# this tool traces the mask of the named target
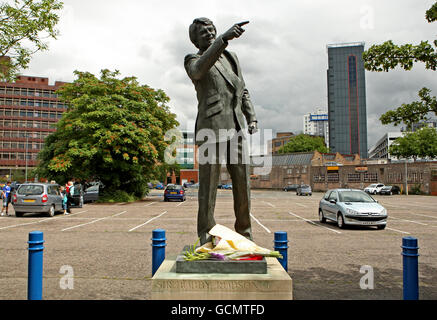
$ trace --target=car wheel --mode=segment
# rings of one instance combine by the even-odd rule
[[[377,193],[376,189],[373,193],[375,196]]]
[[[55,209],[54,205],[52,205],[49,210],[47,214],[49,217],[53,217],[55,214]]]
[[[337,218],[337,225],[340,229],[344,229],[345,227],[344,219],[342,214],[340,213],[338,213]]]
[[[22,217],[24,214],[24,212],[19,212],[15,211],[15,216],[18,217]]]
[[[393,195],[393,193],[394,192],[390,191],[390,195]]]
[[[323,212],[320,208],[319,211],[319,220],[321,223],[325,223],[326,222],[326,218],[324,217]]]
[[[377,228],[379,230],[384,230],[386,226],[387,225],[378,225]]]

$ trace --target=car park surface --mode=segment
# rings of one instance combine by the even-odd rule
[[[27,299],[27,243],[29,231],[40,230],[45,234],[43,300],[150,299],[152,260],[151,236],[154,229],[160,228],[166,231],[166,257],[176,257],[185,245],[193,245],[197,239],[196,223],[198,206],[196,189],[187,189],[186,202],[163,202],[163,191],[153,189],[143,201],[129,203],[103,204],[99,203],[87,204],[81,209],[73,209],[70,215],[58,215],[50,219],[41,214],[26,215],[20,218],[14,216],[0,217],[0,288],[0,299]],[[387,226],[383,231],[359,225],[340,230],[334,223],[320,223],[318,216],[319,201],[325,193],[313,192],[313,197],[301,197],[281,191],[257,190],[251,189],[251,216],[254,241],[261,246],[274,249],[274,231],[285,231],[288,235],[288,272],[293,280],[293,299],[349,299],[402,299],[402,237],[413,236],[418,239],[419,251],[419,298],[423,300],[437,299],[437,197],[416,195],[372,196],[388,210]],[[225,190],[218,190],[215,214],[215,221],[232,229],[235,221],[232,192]],[[359,272],[363,266],[372,267],[374,277],[374,290],[362,290],[359,282],[365,274]],[[74,272],[74,289],[67,290],[60,288],[60,282],[66,273],[60,273],[62,266],[70,266]]]

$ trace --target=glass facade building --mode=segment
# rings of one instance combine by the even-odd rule
[[[359,43],[339,44],[327,45],[328,57],[328,67],[327,74],[328,96],[329,138],[329,145],[332,152],[338,152],[342,154],[359,154],[361,158],[367,158],[367,126],[366,103],[366,94],[364,64],[362,57],[364,49],[364,43],[360,42]]]

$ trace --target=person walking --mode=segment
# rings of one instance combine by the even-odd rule
[[[67,214],[71,213],[71,205],[73,201],[74,187],[73,183],[72,181],[68,181],[66,189],[67,189],[67,193],[66,191],[67,197],[67,203],[66,210]]]
[[[64,211],[64,215],[66,215],[68,214],[67,209],[67,200],[68,202],[67,192],[65,188],[66,187],[61,186],[60,189],[60,193],[62,197],[62,207]]]
[[[2,192],[3,204],[1,212],[1,216],[4,216],[4,210],[7,217],[9,215],[8,212],[9,203],[11,202],[11,185],[10,187],[11,182],[9,180],[6,185],[3,187]]]

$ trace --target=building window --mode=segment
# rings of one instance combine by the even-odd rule
[[[364,173],[364,182],[377,182],[378,180],[378,174],[376,173]]]
[[[328,173],[327,176],[328,176],[327,178],[328,182],[339,182],[339,173]]]
[[[347,181],[350,182],[360,182],[361,180],[361,174],[359,173],[349,173],[347,177]]]
[[[315,182],[325,182],[325,175],[323,174],[317,174],[319,175],[314,175],[313,180]]]
[[[270,175],[268,174],[266,175],[261,175],[260,178],[261,181],[269,181],[270,179]]]

